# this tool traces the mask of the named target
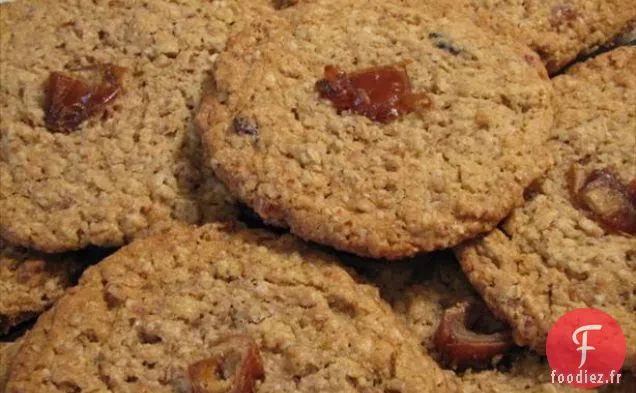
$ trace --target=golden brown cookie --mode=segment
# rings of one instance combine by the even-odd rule
[[[203,164],[199,140],[191,121],[203,91],[210,87],[209,75],[218,52],[223,49],[231,29],[272,9],[270,0],[156,1],[149,2],[70,0],[57,1],[53,7],[49,1],[16,1],[1,5],[0,20],[1,37],[0,66],[2,112],[0,126],[0,235],[13,243],[48,252],[57,252],[78,249],[91,245],[119,246],[143,232],[179,221],[194,223],[233,217],[232,199],[225,188]],[[88,96],[86,105],[82,106],[80,90],[58,75],[53,84],[49,78],[53,72],[62,72],[66,78],[100,80],[100,71],[105,64],[124,67],[122,81],[105,83],[106,87]],[[93,114],[74,129],[55,130],[45,124],[46,119],[61,117],[69,127],[87,113]],[[96,105],[117,93],[106,105]],[[78,96],[73,107],[73,93]]]
[[[53,255],[46,255],[10,245],[0,239],[0,335],[4,335],[13,327],[21,323],[34,318],[47,309],[57,300],[79,275],[87,263],[79,254]]]
[[[380,288],[382,297],[390,303],[395,313],[404,319],[408,327],[420,342],[423,351],[432,354],[447,367],[454,367],[462,382],[462,391],[468,393],[497,393],[520,392],[538,393],[577,392],[594,392],[595,390],[578,390],[566,385],[552,384],[550,367],[546,359],[525,350],[509,346],[496,355],[492,355],[487,358],[466,361],[479,352],[464,351],[462,359],[451,359],[445,349],[440,347],[441,342],[438,338],[440,327],[449,312],[463,303],[480,304],[481,300],[468,281],[457,261],[452,255],[445,252],[419,257],[429,259],[425,262],[413,260],[405,263],[391,264],[362,264],[361,273]],[[479,337],[482,343],[493,338],[485,334],[483,327],[487,321],[490,325],[497,324],[497,331],[506,332],[510,328],[493,319],[487,310],[480,308],[477,317],[477,324],[483,326],[466,326],[472,338]],[[466,363],[461,369],[457,367],[458,361]],[[469,348],[464,340],[462,345]]]
[[[21,343],[21,339],[17,339],[17,340],[9,342],[0,342],[0,393],[4,393],[13,361],[20,347]]]
[[[590,53],[602,46],[610,44],[615,37],[636,27],[636,2],[621,0],[462,0],[459,4],[455,1],[447,2],[447,7],[455,11],[462,4],[463,9],[500,34],[527,44],[540,55],[550,74],[554,74],[579,57]]]
[[[542,149],[552,123],[551,86],[537,57],[529,49],[504,42],[464,20],[455,21],[431,16],[417,8],[376,0],[337,1],[324,0],[298,4],[269,18],[263,18],[232,39],[227,51],[220,55],[215,73],[217,92],[206,99],[197,119],[211,165],[233,193],[271,224],[291,227],[291,232],[303,238],[366,256],[396,258],[452,245],[492,228],[515,207],[521,204],[523,189],[549,166],[549,161]],[[330,64],[352,75],[369,67],[381,67],[403,87],[406,72],[411,92],[396,100],[401,108],[379,108],[374,119],[373,111],[338,110],[324,95],[335,93],[335,82],[325,83],[325,69]]]
[[[340,392],[401,393],[454,392],[457,383],[442,372],[431,358],[423,354],[402,323],[380,298],[376,289],[356,282],[337,260],[288,235],[280,236],[263,231],[216,224],[197,228],[176,228],[155,237],[138,240],[87,271],[79,284],[42,317],[27,336],[11,370],[7,393],[31,391],[48,392],[166,392],[217,391],[254,392]]]
[[[573,309],[591,307],[605,311],[618,321],[627,339],[626,367],[635,367],[636,360],[636,188],[636,46],[619,48],[576,66],[554,80],[557,97],[555,101],[556,125],[551,146],[558,165],[528,190],[526,204],[517,210],[496,230],[480,239],[469,242],[457,249],[464,270],[472,283],[493,310],[513,327],[517,344],[530,346],[538,352],[544,352],[548,330],[560,316]]]
[[[546,359],[532,353],[524,353],[515,360],[507,371],[487,370],[479,372],[468,372],[463,375],[462,378],[465,393],[511,393],[515,392],[536,393],[585,393],[604,392],[604,390],[598,389],[591,389],[575,388],[566,384],[552,383],[551,374],[551,369]]]

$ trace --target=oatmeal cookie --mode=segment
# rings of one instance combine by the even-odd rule
[[[542,64],[530,49],[500,41],[466,21],[433,17],[419,9],[377,0],[334,1],[324,0],[299,4],[257,22],[232,39],[218,60],[215,75],[218,90],[206,97],[197,119],[211,165],[234,194],[272,225],[287,226],[302,238],[366,256],[395,259],[456,244],[491,228],[523,201],[523,189],[548,168],[550,159],[542,152],[552,124],[551,87]],[[335,93],[339,83],[324,78],[356,73],[369,67],[393,77],[413,91],[399,98],[400,108],[372,107],[364,114],[350,110],[337,110],[331,101],[319,95]],[[361,96],[359,102],[369,102]]]
[[[457,382],[439,368],[432,359],[419,351],[417,343],[373,287],[357,283],[336,259],[313,249],[290,235],[281,236],[259,230],[250,230],[237,226],[212,224],[199,228],[176,227],[157,236],[138,240],[87,271],[75,287],[41,318],[24,340],[10,373],[7,393],[30,391],[49,392],[170,392],[211,391],[280,392],[390,392],[417,393],[455,390]]]
[[[382,297],[389,302],[395,313],[401,317],[419,341],[424,352],[435,354],[441,361],[436,344],[436,335],[446,311],[463,302],[475,303],[481,300],[468,281],[456,259],[450,254],[445,252],[423,256],[430,261],[410,261],[406,263],[390,264],[368,264],[360,268],[361,274],[380,288]],[[497,393],[520,392],[537,393],[594,392],[595,390],[576,389],[566,385],[552,385],[550,376],[551,370],[547,360],[526,350],[512,348],[494,359],[496,364],[483,364],[485,369],[456,370],[462,382],[462,391],[466,393]],[[480,318],[492,318],[485,309]],[[510,328],[502,324],[504,331]]]
[[[56,1],[53,7],[49,1],[36,0],[3,4],[0,13],[0,69],[2,113],[0,123],[0,235],[13,243],[47,252],[58,252],[83,248],[89,245],[119,246],[145,231],[176,221],[193,223],[225,219],[234,215],[233,201],[225,188],[203,164],[199,137],[193,130],[192,114],[198,106],[202,92],[210,87],[209,76],[217,53],[223,49],[231,29],[274,8],[269,0],[155,1],[150,2],[69,0]],[[93,72],[108,63],[124,69],[119,93],[105,108],[81,123],[77,129],[60,132],[46,128],[46,117],[59,112],[44,109],[50,98],[44,89],[54,71],[75,78],[94,78]],[[63,86],[55,90],[63,98]]]
[[[26,250],[22,248],[12,246],[1,240],[0,242],[0,335],[6,334],[12,327],[35,317],[50,307],[72,283],[86,265],[79,255],[47,255]]]
[[[4,393],[11,365],[13,364],[13,360],[18,350],[20,345],[20,340],[9,342],[0,342],[0,393]]]
[[[622,328],[627,341],[626,367],[635,367],[636,361],[636,159],[636,47],[630,46],[616,49],[572,68],[565,74],[554,79],[557,96],[555,102],[556,126],[550,146],[558,165],[528,190],[526,204],[517,210],[496,230],[480,239],[468,242],[456,249],[464,270],[473,284],[493,310],[513,327],[518,345],[528,345],[538,352],[544,352],[548,330],[560,316],[573,309],[591,307],[605,311],[616,319]]]
[[[463,393],[506,393],[513,392],[536,393],[577,393],[612,392],[612,390],[601,390],[606,388],[589,389],[577,388],[564,384],[553,384],[551,377],[551,369],[546,359],[532,353],[524,353],[517,357],[513,362],[509,369],[504,371],[496,370],[486,370],[478,372],[470,371],[462,375],[463,387]]]
[[[540,55],[550,74],[554,74],[580,56],[590,53],[602,46],[610,43],[614,38],[636,26],[636,2],[620,0],[462,0],[464,9],[497,32],[527,44]],[[447,7],[457,9],[459,4],[453,0]]]

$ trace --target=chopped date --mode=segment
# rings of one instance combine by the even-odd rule
[[[459,369],[474,368],[481,369],[489,367],[496,356],[500,356],[513,347],[512,335],[509,328],[493,332],[480,332],[475,328],[476,322],[488,312],[485,306],[480,303],[464,301],[446,310],[434,338],[435,347],[443,362],[451,367]]]
[[[110,103],[122,92],[122,79],[126,69],[110,64],[96,66],[101,74],[101,83],[91,84],[61,72],[51,72],[45,87],[45,125],[50,131],[65,132],[76,130],[83,121],[103,110],[106,105]]]
[[[315,87],[321,97],[330,100],[339,112],[348,111],[365,116],[371,120],[383,123],[388,123],[415,110],[430,107],[432,101],[425,92],[413,93],[405,64],[392,65],[373,67],[349,73],[333,65],[326,66],[324,70],[324,78],[317,81]]]
[[[189,365],[187,371],[188,376],[192,389],[192,393],[214,393],[218,392],[235,393],[254,393],[257,381],[265,379],[265,374],[262,357],[256,343],[251,337],[243,335],[236,335],[227,337],[217,342],[211,350],[212,356]]]
[[[636,234],[636,178],[628,184],[624,184],[612,170],[606,168],[592,171],[582,182],[575,180],[575,169],[571,170],[574,202],[581,209],[585,211],[608,231],[633,235]]]

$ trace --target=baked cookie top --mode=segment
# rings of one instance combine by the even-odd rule
[[[366,256],[396,258],[452,245],[489,229],[522,202],[522,189],[549,166],[542,148],[553,120],[550,102],[551,87],[537,57],[528,49],[503,43],[465,21],[453,21],[429,16],[417,9],[377,0],[341,1],[325,0],[298,4],[274,16],[262,19],[232,39],[226,51],[219,56],[215,73],[217,91],[205,99],[197,119],[212,166],[231,191],[270,223],[288,227],[300,237]],[[376,66],[407,72],[413,92],[425,96],[428,105],[386,124],[345,110],[340,114],[329,100],[320,97],[316,86],[328,64],[350,73]]]
[[[49,252],[57,252],[82,248],[88,245],[111,246],[121,245],[143,231],[172,221],[199,222],[226,218],[233,215],[232,199],[225,188],[203,164],[199,137],[193,130],[191,119],[203,91],[209,87],[209,76],[216,54],[224,48],[230,29],[272,8],[269,0],[243,2],[235,0],[216,0],[203,2],[169,1],[135,2],[64,0],[51,7],[47,1],[20,1],[3,5],[0,20],[1,37],[0,68],[2,112],[0,123],[0,234],[13,243]],[[75,78],[95,78],[95,71],[106,63],[125,68],[120,94],[102,111],[90,117],[74,131],[53,132],[45,127],[45,87],[51,72],[62,72]]]
[[[636,172],[636,47],[622,47],[576,66],[554,80],[557,97],[555,101],[556,127],[550,146],[558,164],[545,177],[530,188],[525,205],[517,210],[496,230],[480,239],[469,242],[457,249],[464,270],[475,287],[494,311],[513,326],[517,343],[544,353],[548,330],[558,317],[571,310],[583,307],[593,307],[607,312],[619,322],[627,339],[626,367],[636,366],[636,298],[634,294],[636,287],[636,214],[634,181]]]
[[[636,2],[619,0],[463,0],[465,10],[481,17],[488,25],[498,32],[507,35],[528,45],[540,55],[550,74],[555,73],[581,55],[587,54],[603,45],[611,42],[614,37],[636,26]],[[457,8],[457,1],[452,1],[450,7]]]
[[[12,368],[7,393],[37,390],[42,392],[105,391],[190,392],[193,386],[217,387],[223,391],[276,392],[422,392],[453,391],[455,381],[449,381],[433,360],[419,351],[417,343],[372,287],[358,283],[331,257],[314,250],[289,235],[279,236],[263,231],[213,224],[198,228],[174,228],[155,237],[138,240],[87,271],[79,283],[47,313],[43,315],[25,340]],[[254,390],[241,390],[236,387],[237,376],[254,383]]]
[[[468,281],[456,259],[445,252],[420,257],[430,259],[427,263],[413,262],[393,264],[379,264],[362,268],[361,273],[380,288],[382,297],[389,302],[396,314],[403,318],[409,328],[418,339],[424,352],[433,354],[448,367],[450,358],[442,356],[436,337],[446,313],[463,303],[479,304],[481,300]],[[457,369],[457,373],[462,382],[462,391],[468,393],[492,393],[527,392],[533,393],[582,392],[591,390],[576,389],[566,385],[552,384],[550,375],[551,369],[546,359],[525,350],[509,348],[491,359],[491,364],[482,362],[483,369]],[[481,309],[477,316],[483,320],[493,317],[485,309]],[[479,329],[467,326],[468,330],[474,333],[481,334]],[[510,328],[501,324],[500,328],[506,331]],[[487,336],[480,336],[484,341]],[[500,322],[492,320],[491,324]]]
[[[85,265],[81,258],[76,255],[46,255],[11,246],[0,239],[0,335],[6,334],[13,327],[25,321],[33,318],[51,306],[63,293],[80,273]]]

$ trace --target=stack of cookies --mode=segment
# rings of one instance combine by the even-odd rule
[[[151,0],[17,0],[0,7],[0,393],[168,392],[173,393],[270,393],[569,392],[578,388],[553,383],[545,356],[548,331],[562,315],[579,308],[596,308],[615,318],[627,340],[622,383],[596,387],[599,392],[635,392],[636,339],[636,2],[616,0],[437,0]]]

